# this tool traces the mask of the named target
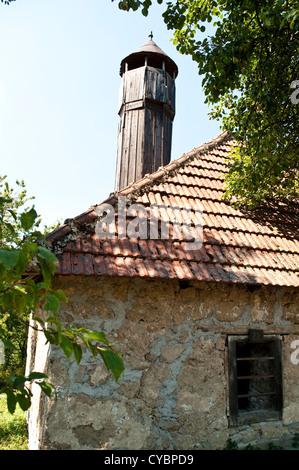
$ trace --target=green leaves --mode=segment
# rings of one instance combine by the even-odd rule
[[[244,205],[251,208],[268,200],[285,201],[295,201],[299,195],[299,161],[298,154],[299,140],[299,105],[291,102],[291,83],[299,78],[298,49],[299,19],[298,0],[267,0],[236,2],[228,0],[180,0],[167,2],[163,17],[168,29],[173,30],[173,42],[180,53],[189,55],[198,65],[198,69],[207,103],[211,108],[210,117],[222,121],[222,129],[228,131],[240,145],[240,152],[232,151],[230,172],[226,175],[226,198],[236,205]],[[138,1],[133,3],[148,12],[151,2]],[[209,26],[209,36],[203,37],[206,26]],[[126,9],[132,8],[131,2],[119,2],[126,3]],[[208,25],[213,21],[213,29]]]
[[[141,11],[144,16],[147,16],[149,11],[150,6],[152,5],[152,1],[150,0],[122,0],[118,2],[119,9],[126,11],[132,10],[135,11],[141,8]],[[159,4],[163,4],[163,0],[157,0],[158,5]]]
[[[32,208],[28,211],[23,212],[20,216],[20,220],[22,228],[26,231],[30,230],[33,226],[38,216],[38,215],[34,208]]]
[[[56,394],[54,386],[50,383],[46,381],[41,381],[43,382],[37,382],[37,383],[48,398],[50,398],[52,397],[52,393],[54,392],[56,398]]]
[[[107,369],[113,372],[116,383],[117,382],[119,378],[124,371],[124,367],[122,359],[119,353],[116,352],[110,349],[103,348],[99,348],[98,350],[105,364]]]
[[[56,392],[54,386],[47,381],[46,382],[47,377],[45,374],[37,372],[32,372],[27,376],[21,375],[14,377],[10,377],[8,383],[0,386],[0,393],[5,393],[7,396],[7,408],[12,415],[15,412],[16,406],[18,403],[23,411],[27,411],[31,405],[32,393],[29,386],[33,383],[37,384],[50,399],[54,393],[56,398]]]
[[[67,358],[69,358],[73,352],[74,344],[72,340],[67,337],[68,336],[63,335],[61,338],[60,345],[65,354]]]
[[[1,249],[0,252],[0,263],[5,269],[9,270],[13,268],[17,265],[19,258],[20,252],[14,250],[8,249]]]
[[[17,184],[22,188],[22,192],[16,196],[5,181],[5,177],[0,178],[0,328],[3,317],[12,319],[17,322],[28,324],[29,313],[34,313],[30,327],[38,328],[45,335],[46,341],[55,347],[60,347],[65,356],[70,359],[73,354],[78,365],[81,361],[85,350],[89,350],[94,358],[100,356],[106,366],[112,373],[117,381],[125,367],[119,354],[108,341],[104,333],[72,325],[68,328],[64,327],[59,317],[61,302],[68,302],[63,290],[53,288],[52,281],[58,260],[52,251],[48,248],[45,236],[37,230],[39,224],[38,215],[34,208],[23,208],[24,204],[28,201],[23,182]],[[47,375],[37,372],[33,372],[27,376],[19,375],[0,385],[0,393],[6,393],[8,410],[13,413],[18,403],[24,411],[30,407],[32,395],[30,385],[34,381],[48,398],[52,398],[54,387],[46,379]],[[6,348],[10,349],[14,347],[13,342],[8,339],[7,329],[1,327],[0,338]],[[42,317],[36,313],[40,311],[44,312]]]
[[[121,356],[108,341],[105,334],[102,332],[91,330],[81,327],[77,327],[73,324],[67,329],[63,328],[61,321],[58,319],[57,314],[49,316],[44,320],[38,317],[33,317],[33,320],[38,322],[43,329],[46,338],[49,343],[60,347],[65,355],[69,359],[73,354],[78,365],[82,361],[83,350],[89,350],[95,359],[99,354],[110,372],[111,371],[114,376],[115,381],[117,381],[124,370],[124,365]]]
[[[31,372],[28,377],[27,379],[30,381],[37,380],[46,379],[47,377],[47,375],[43,373],[37,372]]]
[[[51,273],[54,274],[55,270],[55,263],[58,261],[56,257],[51,251],[47,249],[42,246],[39,246],[38,249],[38,253],[39,259],[42,259],[48,263]]]
[[[74,354],[77,364],[80,364],[82,357],[82,348],[77,343],[73,343],[73,346],[72,344]]]
[[[84,334],[85,339],[90,340],[101,342],[107,345],[109,345],[109,344],[104,333],[103,332],[91,331],[86,330],[85,329]]]
[[[7,405],[8,411],[12,414],[14,413],[16,408],[17,402],[17,398],[15,394],[9,390],[3,390],[2,388],[2,392],[5,392],[7,396]]]
[[[49,294],[45,296],[46,301],[44,305],[43,306],[44,310],[54,312],[52,313],[57,314],[60,306],[60,302],[56,295],[55,296],[55,291],[53,296],[53,294]]]
[[[99,354],[107,369],[112,372],[112,373],[116,382],[124,371],[124,365],[121,356],[108,341],[104,333],[80,327],[78,329],[74,324],[68,329],[63,329],[60,321],[54,316],[46,318],[46,323],[50,323],[44,333],[49,343],[60,346],[66,357],[69,358],[74,354],[75,359],[78,365],[81,361],[83,353],[83,349],[89,350],[95,359]]]
[[[43,277],[44,282],[46,287],[49,288],[51,284],[51,280],[53,275],[55,274],[57,259],[55,255],[49,250],[39,245],[37,255],[37,260],[41,269]],[[52,308],[48,308],[48,310],[51,309]]]

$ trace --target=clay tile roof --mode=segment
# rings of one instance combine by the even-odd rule
[[[227,170],[227,156],[233,142],[224,132],[214,140],[195,149],[117,193],[113,193],[105,202],[70,220],[50,234],[48,238],[58,258],[57,275],[83,275],[180,279],[224,283],[237,283],[299,287],[299,210],[296,204],[273,206],[269,205],[254,212],[247,212],[234,208],[223,201],[223,175]],[[108,203],[115,213],[116,229],[114,238],[99,239],[96,228],[99,221],[99,208]],[[188,209],[189,219],[202,235],[192,249],[188,248],[190,241],[186,233],[181,231],[181,225],[176,225],[176,218],[182,208]],[[133,204],[140,204],[144,209],[143,217],[138,228],[143,230],[141,238],[134,237],[134,231],[129,235],[129,224],[136,222],[137,213],[132,212]],[[126,202],[125,216],[127,225],[121,231],[119,197]],[[167,235],[162,230],[162,225],[170,230]],[[151,214],[155,214],[156,219],[151,219]]]

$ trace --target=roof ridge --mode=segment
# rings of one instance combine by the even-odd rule
[[[52,243],[70,234],[75,229],[78,233],[81,224],[87,223],[91,223],[97,216],[95,208],[104,204],[111,204],[112,206],[117,203],[119,196],[139,196],[141,190],[151,184],[156,184],[159,179],[169,175],[174,171],[183,166],[187,162],[195,158],[199,155],[203,155],[215,148],[223,142],[232,138],[226,130],[213,139],[205,143],[185,154],[185,153],[177,159],[172,161],[168,164],[160,168],[156,171],[143,177],[122,190],[110,193],[109,197],[100,203],[92,206],[85,212],[71,219],[66,219],[62,225],[49,234],[47,236],[47,240]]]
[[[202,144],[198,147],[193,149],[187,153],[182,154],[180,157],[172,161],[166,165],[161,167],[153,173],[147,174],[142,178],[119,191],[111,193],[111,197],[126,196],[133,195],[135,192],[137,197],[140,195],[138,194],[142,188],[147,187],[152,183],[157,183],[157,181],[177,170],[177,169],[182,167],[188,162],[192,160],[200,155],[204,155],[218,146],[222,143],[228,140],[232,140],[232,136],[226,131],[224,131],[213,139],[207,142]]]

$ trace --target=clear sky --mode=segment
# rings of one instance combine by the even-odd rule
[[[140,12],[123,12],[118,9],[118,0],[44,0],[17,0],[8,6],[0,4],[0,149],[1,175],[8,174],[8,181],[14,186],[15,179],[24,180],[29,195],[35,195],[35,206],[44,224],[51,225],[57,221],[77,216],[94,204],[98,204],[105,200],[114,189],[114,177],[116,160],[119,88],[121,83],[119,68],[121,60],[147,42],[149,33],[153,31],[155,43],[178,64],[179,73],[176,83],[176,115],[173,129],[172,160],[211,139],[221,132],[219,123],[209,120],[196,64],[189,57],[180,55],[170,41],[172,34],[166,27],[162,19],[163,5],[154,5],[146,19]]]

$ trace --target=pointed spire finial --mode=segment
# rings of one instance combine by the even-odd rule
[[[153,33],[151,30],[151,33],[149,35],[150,40],[153,40]]]

